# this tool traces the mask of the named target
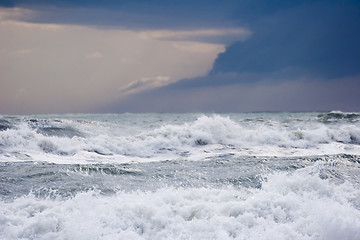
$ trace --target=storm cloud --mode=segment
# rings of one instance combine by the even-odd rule
[[[190,108],[194,111],[213,111],[217,112],[240,111],[290,111],[331,110],[338,109],[350,111],[360,111],[360,43],[360,9],[358,3],[349,1],[338,2],[324,1],[310,2],[302,1],[289,4],[282,1],[277,1],[278,5],[271,7],[261,3],[258,8],[253,4],[254,9],[253,14],[247,13],[242,19],[241,11],[234,15],[239,22],[245,24],[252,33],[245,41],[238,41],[228,46],[224,52],[219,54],[214,63],[212,70],[205,76],[181,80],[156,90],[133,96],[126,101],[112,106],[112,110],[131,111],[185,111]],[[143,107],[140,101],[146,102],[149,107]],[[166,100],[166,105],[160,104]]]
[[[30,31],[20,39],[16,34],[12,35],[16,41],[12,41],[10,35],[4,38],[0,56],[4,56],[10,52],[14,55],[11,59],[3,57],[3,78],[38,69],[43,65],[54,70],[42,76],[41,71],[32,72],[36,79],[29,82],[28,86],[19,84],[14,86],[15,81],[4,82],[9,85],[2,96],[2,102],[12,98],[14,102],[30,94],[29,89],[39,83],[46,82],[45,78],[53,75],[56,83],[47,83],[52,90],[66,81],[70,86],[78,86],[79,92],[68,92],[68,101],[77,103],[78,108],[72,108],[71,103],[56,107],[53,111],[120,112],[167,112],[208,111],[217,112],[260,111],[302,111],[329,110],[360,111],[360,2],[351,0],[339,1],[328,0],[308,1],[260,0],[198,1],[92,1],[65,1],[14,0],[0,3],[7,8],[0,15],[3,28],[15,22],[38,27],[37,32],[47,26],[61,27],[66,35],[59,35],[59,40],[46,41],[42,38],[37,39],[44,48],[29,44],[36,38]],[[35,101],[33,111],[47,111],[57,104],[62,97],[51,92],[41,98],[48,98],[52,106],[39,108]],[[66,61],[65,52],[82,56],[80,72],[71,66],[80,62]],[[19,55],[24,59],[39,56],[43,64],[30,63],[19,69]],[[71,50],[63,44],[59,51],[47,46],[56,46],[64,40],[76,47]],[[15,112],[18,104],[7,104],[4,112]],[[60,57],[51,64],[44,56]],[[87,82],[92,91],[81,89]],[[17,46],[11,45],[12,42],[22,42]],[[18,71],[8,71],[16,66]],[[43,55],[37,55],[44,49]]]

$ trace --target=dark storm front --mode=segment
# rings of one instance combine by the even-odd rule
[[[360,239],[360,114],[332,112],[328,113],[263,113],[216,115],[186,114],[69,115],[7,116],[1,117],[0,146],[0,239],[217,239],[267,239],[275,237],[281,239]]]

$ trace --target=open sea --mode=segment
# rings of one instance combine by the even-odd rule
[[[360,113],[334,112],[320,113],[253,113],[231,114],[77,114],[55,115],[0,115],[0,239],[74,239],[78,240],[101,239],[222,239],[270,239],[360,240]]]

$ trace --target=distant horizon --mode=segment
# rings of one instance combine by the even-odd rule
[[[76,112],[70,113],[72,112],[64,113],[34,113],[4,114],[0,114],[0,116],[27,116],[34,115],[38,116],[43,115],[49,116],[54,115],[54,116],[59,115],[112,115],[125,115],[127,114],[132,115],[130,114],[138,115],[157,114],[161,115],[162,114],[202,114],[209,115],[213,114],[215,115],[220,114],[218,115],[235,114],[256,114],[267,113],[271,114],[292,113],[296,114],[307,113],[317,113],[350,114],[356,114],[360,113],[360,111],[352,111],[330,110],[328,111],[324,110],[321,110],[317,111],[269,111],[235,112],[123,112],[119,113],[115,112],[111,113],[112,112],[103,113],[95,112],[89,113],[91,112],[85,113]]]

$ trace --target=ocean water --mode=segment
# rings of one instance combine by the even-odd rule
[[[327,112],[329,113],[314,113],[185,114],[168,114],[42,115],[0,116],[0,239],[215,239],[353,239],[360,240],[360,113]]]

